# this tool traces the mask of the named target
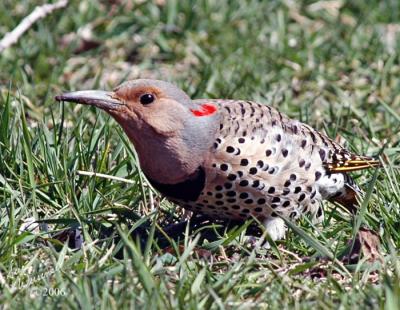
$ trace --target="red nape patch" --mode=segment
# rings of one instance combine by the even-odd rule
[[[202,116],[206,116],[211,115],[217,111],[217,109],[214,105],[206,103],[201,105],[200,109],[197,110],[191,109],[191,111],[194,115],[198,117]]]

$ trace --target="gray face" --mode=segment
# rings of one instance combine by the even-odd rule
[[[68,93],[56,97],[56,99],[84,104],[93,105],[102,109],[113,116],[121,126],[134,144],[139,156],[143,170],[155,180],[162,178],[169,183],[179,180],[190,174],[202,164],[207,153],[211,148],[217,127],[219,116],[217,107],[210,113],[204,113],[204,105],[193,102],[182,90],[171,84],[163,81],[142,79],[127,82],[116,88],[112,92],[98,91],[84,91]],[[151,96],[154,100],[143,101],[144,96]]]

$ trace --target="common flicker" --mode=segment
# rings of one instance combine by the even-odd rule
[[[136,149],[142,170],[153,187],[170,200],[189,210],[207,215],[211,218],[234,219],[244,220],[253,216],[264,224],[272,240],[284,238],[286,228],[281,216],[295,219],[304,214],[310,214],[315,223],[323,219],[322,199],[335,201],[349,208],[356,206],[359,189],[347,172],[378,166],[380,162],[370,157],[355,155],[331,139],[306,124],[291,119],[270,106],[246,100],[202,99],[193,100],[179,88],[169,83],[158,80],[139,79],[126,82],[111,91],[94,90],[70,92],[57,96],[55,100],[72,102],[95,106],[107,112],[120,124]]]

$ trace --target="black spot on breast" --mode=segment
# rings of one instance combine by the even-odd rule
[[[277,142],[280,142],[281,140],[281,135],[279,134],[277,134],[276,137],[275,137]]]
[[[229,179],[227,180],[234,181],[236,179],[236,175],[234,174],[229,174],[227,178]]]
[[[275,192],[275,187],[271,187],[268,189],[268,193],[272,194],[273,193]]]
[[[262,198],[258,199],[257,203],[261,205],[265,204],[266,203],[266,199]]]
[[[226,149],[226,152],[229,153],[233,153],[235,151],[234,147],[230,146],[229,145]]]
[[[222,171],[227,171],[228,169],[228,165],[226,164],[222,164],[221,163],[220,168]]]
[[[267,150],[266,151],[266,155],[267,157],[271,155],[272,153],[273,152],[269,149]]]
[[[299,197],[298,201],[300,202],[304,200],[306,196],[303,192]]]
[[[175,199],[194,201],[197,199],[204,188],[205,184],[205,172],[203,167],[199,167],[193,175],[189,179],[179,183],[173,184],[166,184],[160,183],[148,177],[147,178],[153,187],[159,191],[163,195]]]
[[[295,187],[294,193],[299,193],[301,191],[301,187],[297,186],[298,187]]]
[[[240,137],[238,140],[239,143],[244,143],[245,142],[245,138]]]
[[[252,175],[255,175],[257,172],[257,168],[256,167],[252,167],[249,169],[249,173]]]
[[[238,196],[242,199],[246,199],[248,197],[248,193],[244,192],[243,192]]]
[[[214,196],[218,199],[220,199],[224,196],[220,193],[218,193]]]
[[[272,203],[279,203],[280,202],[280,198],[279,197],[275,197],[272,199]]]
[[[253,202],[253,200],[251,199],[246,199],[244,202],[247,204],[252,204]]]
[[[299,162],[299,167],[303,167],[305,164],[305,160],[303,159],[302,158]]]
[[[287,157],[288,153],[288,150],[286,149],[282,149],[282,153],[283,157]]]
[[[322,173],[318,171],[316,172],[315,173],[315,181],[319,180],[322,174],[320,174]]]
[[[241,208],[240,207],[239,205],[233,205],[232,208],[233,209],[237,210]]]
[[[232,187],[232,183],[226,182],[224,185],[225,188],[227,189],[231,189]]]
[[[244,180],[240,181],[239,185],[244,187],[247,186],[248,186],[249,182],[247,180]]]
[[[263,209],[260,207],[258,207],[253,210],[256,212],[262,212]]]
[[[241,160],[240,165],[243,166],[247,166],[249,162],[248,159],[245,158]]]
[[[229,191],[225,194],[229,197],[233,197],[236,196],[236,192],[234,191]]]

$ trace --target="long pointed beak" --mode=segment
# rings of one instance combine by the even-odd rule
[[[64,101],[77,103],[82,104],[95,106],[102,109],[107,110],[115,110],[125,105],[122,101],[113,97],[113,92],[102,91],[98,90],[87,90],[85,91],[78,91],[65,93],[57,96],[54,98],[58,101]]]

